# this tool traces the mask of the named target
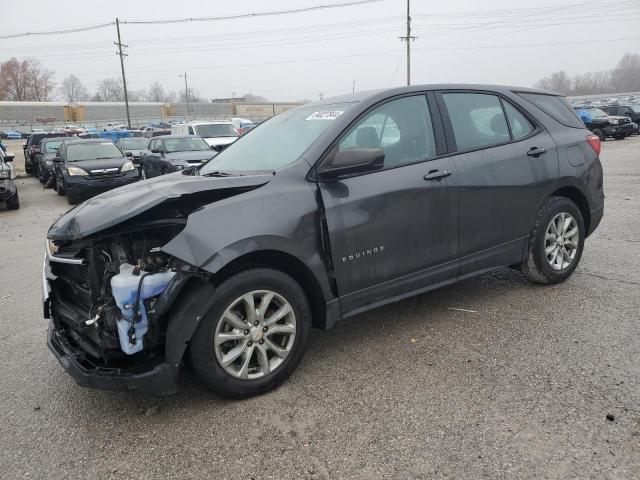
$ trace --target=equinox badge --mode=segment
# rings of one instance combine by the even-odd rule
[[[362,258],[372,255],[375,255],[384,252],[384,246],[383,245],[376,247],[362,251],[342,257],[342,262],[345,263],[353,261]]]

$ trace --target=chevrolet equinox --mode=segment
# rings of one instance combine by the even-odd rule
[[[204,166],[125,186],[90,199],[57,219],[48,232],[43,276],[44,316],[49,319],[48,347],[80,386],[158,394],[174,392],[181,365],[188,366],[207,387],[226,397],[240,398],[263,393],[281,384],[301,362],[311,327],[330,328],[340,319],[500,267],[518,268],[533,282],[552,285],[566,280],[579,264],[585,240],[602,221],[604,200],[599,138],[590,133],[562,96],[549,91],[484,85],[427,85],[353,94],[301,106],[274,117],[248,132]]]

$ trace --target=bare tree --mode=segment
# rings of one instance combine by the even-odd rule
[[[200,96],[198,91],[191,88],[189,88],[188,91],[188,99],[189,103],[196,103],[205,101],[200,97]],[[185,103],[186,99],[185,91],[182,91],[180,95],[180,102]]]
[[[611,84],[611,75],[609,71],[603,71],[599,72],[590,72],[573,76],[573,82],[572,93],[576,95],[586,95],[593,94],[608,93],[613,91]]]
[[[93,101],[112,102],[117,102],[124,101],[124,91],[121,80],[112,78],[110,79],[105,79],[99,82],[95,93],[93,97]]]
[[[17,58],[13,58],[1,64],[0,67],[0,98],[17,101],[44,101],[48,99],[52,93],[55,85],[53,79],[54,72],[43,67],[38,60],[30,58],[24,59],[21,63]]]
[[[570,77],[563,71],[553,73],[548,77],[542,79],[536,83],[536,87],[561,93],[566,94],[570,93],[572,87],[572,83]]]
[[[59,88],[59,92],[68,103],[73,103],[86,100],[89,98],[89,94],[87,90],[78,78],[74,75],[70,75],[63,79]]]
[[[640,91],[640,55],[634,54],[626,53],[619,62],[616,67],[611,73],[612,77],[612,85],[616,92],[627,92]]]
[[[160,83],[156,81],[151,84],[148,91],[146,96],[146,100],[150,102],[158,102],[169,103],[173,100],[175,100],[175,93],[165,92],[164,88]]]
[[[248,104],[249,103],[265,103],[269,101],[264,97],[250,93],[247,93],[242,96]]]

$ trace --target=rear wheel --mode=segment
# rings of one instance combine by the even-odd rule
[[[225,281],[215,290],[212,307],[201,322],[190,344],[189,355],[190,363],[196,375],[207,387],[223,396],[233,398],[244,398],[264,393],[276,387],[286,380],[299,364],[304,354],[311,325],[311,314],[307,299],[301,287],[289,276],[279,271],[270,269],[252,269],[237,274]]]
[[[522,265],[522,270],[531,281],[543,284],[551,284],[563,282],[571,275],[579,263],[584,246],[585,230],[582,214],[574,202],[564,197],[550,197],[537,213],[534,227],[530,235],[527,256]]]
[[[65,195],[65,191],[63,186],[63,182],[56,181],[55,186],[56,191],[59,196],[63,196]]]
[[[16,192],[13,196],[6,200],[6,206],[8,210],[15,210],[19,209],[20,205],[19,198],[17,190]]]
[[[596,128],[591,132],[598,137],[601,142],[604,142],[606,139],[606,135],[603,130],[599,128]]]

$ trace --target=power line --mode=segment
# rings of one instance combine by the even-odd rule
[[[137,21],[131,21],[123,20],[119,23],[126,24],[151,25],[156,24],[167,24],[193,22],[219,21],[268,16],[295,14],[326,9],[338,8],[356,6],[380,2],[381,0],[357,0],[355,1],[323,5],[324,4],[309,7],[294,9],[260,12],[213,17],[197,17],[180,19]],[[57,35],[90,31],[108,27],[114,25],[115,22],[111,22],[94,25],[56,30],[33,32],[25,32],[0,36],[0,39],[6,39],[33,36],[44,36]]]
[[[326,9],[356,6],[380,2],[381,0],[357,0],[355,1],[324,5],[319,5],[301,8],[275,11],[260,12],[232,15],[212,17],[195,17],[179,19],[165,20],[141,21],[123,21],[122,23],[143,25],[164,24],[195,22],[203,22],[229,20],[267,16],[275,16],[289,14],[294,14],[314,11]]]

